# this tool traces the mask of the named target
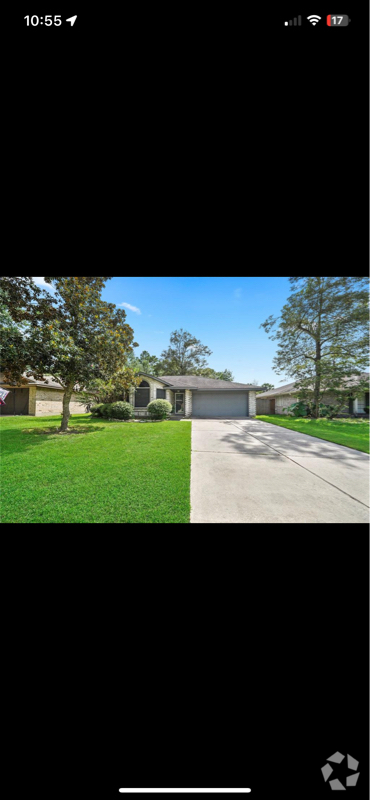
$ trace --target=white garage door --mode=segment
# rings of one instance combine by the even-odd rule
[[[211,392],[193,391],[193,416],[206,417],[215,417],[220,416],[225,417],[248,416],[248,392],[238,391],[223,391]]]

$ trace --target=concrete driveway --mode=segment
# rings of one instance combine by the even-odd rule
[[[369,523],[369,455],[348,448],[260,421],[245,418],[233,419],[193,419],[192,424],[192,474],[191,485],[192,523],[334,523]]]

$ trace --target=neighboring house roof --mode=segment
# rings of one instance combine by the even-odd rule
[[[296,385],[295,383],[291,383],[284,386],[258,394],[257,399],[263,398],[267,398],[271,397],[272,398],[282,394],[289,394],[295,391]]]
[[[35,386],[44,388],[49,389],[62,390],[64,391],[63,387],[51,376],[45,376],[46,380],[45,381],[37,380],[31,377],[27,377],[25,373],[23,375],[29,386]],[[24,389],[27,388],[26,384],[18,384],[12,383],[4,380],[4,375],[0,375],[0,385],[3,385],[9,387],[21,388],[22,385]],[[79,388],[77,384],[74,390],[78,392]]]
[[[207,378],[206,377],[189,375],[185,376],[163,376],[159,377],[146,375],[146,376],[162,382],[171,387],[178,389],[209,390],[219,391],[222,390],[238,390],[236,389],[253,390],[258,391],[260,387],[253,385]],[[144,373],[138,373],[144,376]]]
[[[273,398],[281,395],[290,394],[294,394],[295,390],[299,391],[295,382],[274,389],[269,391],[258,394],[257,399],[269,398]],[[369,373],[363,373],[359,376],[355,375],[350,378],[346,382],[349,388],[356,386],[360,381],[362,379],[369,379]]]

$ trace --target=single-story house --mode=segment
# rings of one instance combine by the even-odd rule
[[[3,374],[0,374],[0,388],[5,389],[10,392],[5,401],[5,405],[0,407],[0,416],[11,415],[49,416],[61,414],[63,409],[63,396],[64,392],[60,384],[55,381],[51,376],[46,378],[47,382],[36,380],[32,378],[24,378],[28,382],[17,387],[6,381]],[[86,409],[81,403],[81,399],[76,391],[72,396],[70,405],[71,413],[80,414],[85,413]]]
[[[156,399],[166,399],[172,404],[174,416],[180,417],[256,417],[256,393],[260,387],[253,385],[211,379],[198,376],[166,376],[156,377],[142,373],[138,373],[142,380],[139,387],[130,389],[129,400],[134,407],[136,416],[146,416],[149,403]],[[0,388],[8,389],[9,393],[4,406],[0,406],[0,415],[16,415],[49,416],[62,414],[63,388],[51,377],[46,377],[47,382],[25,377],[27,383],[19,386],[12,385],[5,381],[4,376],[0,374]],[[72,396],[70,407],[71,413],[80,414],[85,413],[85,408],[78,393],[76,391]]]
[[[181,417],[199,417],[203,418],[222,417],[256,417],[256,393],[260,387],[253,385],[224,381],[189,375],[185,376],[165,376],[157,377],[143,373],[138,373],[142,380],[140,386],[131,390],[129,398],[130,402],[134,407],[136,416],[146,416],[149,403],[157,399],[166,399],[171,403],[174,415]]]
[[[295,383],[291,383],[286,385],[257,395],[257,415],[270,415],[277,414],[279,415],[288,413],[287,411],[283,411],[298,400],[297,394],[298,390]],[[348,396],[348,405],[342,410],[341,414],[365,414],[365,408],[369,406],[369,392],[361,394],[357,399],[350,399],[351,392],[349,387]],[[322,402],[328,405],[335,405],[337,401],[334,392],[328,392],[324,393]],[[359,376],[354,376],[351,380],[351,385],[354,386],[359,382]],[[363,373],[360,377],[369,380],[369,373]]]

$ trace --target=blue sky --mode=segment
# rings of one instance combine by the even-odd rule
[[[168,345],[171,332],[182,327],[206,344],[213,352],[209,359],[209,366],[218,371],[228,368],[232,370],[236,381],[247,383],[255,380],[259,383],[269,382],[277,386],[290,381],[289,376],[277,376],[273,369],[273,360],[277,346],[259,326],[271,314],[278,316],[290,293],[289,277],[144,277],[116,277],[107,283],[102,299],[125,307],[128,322],[134,330],[136,340],[140,346],[135,353],[147,350],[158,357]],[[42,283],[43,278],[35,278],[36,283]]]

